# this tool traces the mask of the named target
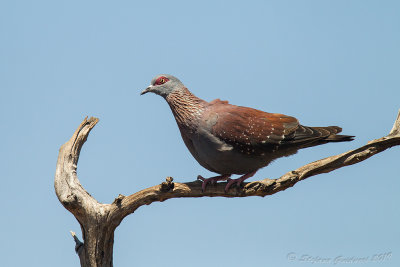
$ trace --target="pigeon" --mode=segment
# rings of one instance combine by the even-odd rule
[[[278,113],[270,113],[247,107],[233,105],[219,99],[208,102],[197,97],[189,91],[179,79],[171,75],[162,74],[153,78],[149,87],[142,91],[141,95],[151,92],[161,96],[167,101],[174,116],[184,142],[191,154],[201,166],[220,175],[209,178],[204,178],[199,174],[198,179],[202,181],[202,190],[205,191],[208,184],[213,184],[219,181],[228,181],[225,187],[225,193],[235,184],[239,187],[243,181],[251,177],[260,169],[268,165],[276,159],[295,154],[300,149],[332,142],[352,141],[355,136],[343,135],[338,135],[342,130],[339,126],[317,127],[302,126],[296,118]],[[238,178],[234,179],[229,178],[234,174],[242,175]]]

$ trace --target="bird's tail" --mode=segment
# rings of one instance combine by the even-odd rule
[[[354,140],[355,136],[345,135],[338,135],[342,130],[342,128],[337,126],[330,126],[326,127],[308,127],[311,129],[316,132],[320,133],[322,141],[333,142],[339,142],[350,141]]]

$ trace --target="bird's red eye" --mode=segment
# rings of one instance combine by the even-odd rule
[[[155,81],[155,85],[161,85],[167,82],[168,80],[169,82],[169,79],[163,76],[161,77],[160,77]]]

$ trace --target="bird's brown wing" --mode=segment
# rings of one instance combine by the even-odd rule
[[[347,136],[335,135],[341,131],[341,128],[336,126],[320,127],[309,127],[300,125],[297,119],[293,117],[276,113],[269,113],[246,107],[231,105],[226,101],[220,101],[219,99],[211,102],[213,112],[217,115],[211,130],[213,134],[225,142],[236,147],[246,149],[267,146],[300,146],[318,141],[328,142],[331,141],[348,141],[352,140],[352,136]]]
[[[280,144],[287,139],[292,139],[299,126],[298,120],[296,118],[276,113],[269,113],[246,107],[237,106],[231,105],[224,101],[216,102],[215,100],[209,104],[215,104],[212,111],[217,114],[217,118],[211,130],[214,135],[228,143],[235,146],[256,146],[272,144]]]

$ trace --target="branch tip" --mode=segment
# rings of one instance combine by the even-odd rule
[[[75,248],[76,253],[79,254],[80,252],[83,247],[83,243],[80,241],[76,235],[76,233],[72,231],[70,231],[71,234],[74,239],[75,243],[76,243]]]
[[[389,136],[395,136],[400,135],[400,108],[397,115],[397,117],[394,124],[392,129],[391,130],[389,134]]]

